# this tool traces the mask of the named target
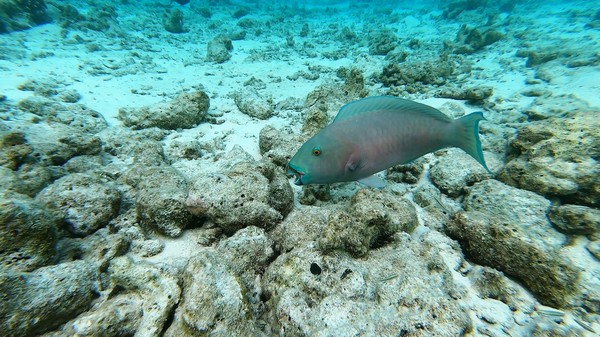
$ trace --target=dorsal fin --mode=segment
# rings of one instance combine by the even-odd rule
[[[392,96],[373,96],[354,101],[342,106],[332,123],[354,116],[362,114],[385,110],[386,111],[395,111],[399,113],[418,114],[425,114],[437,120],[448,122],[452,122],[452,119],[436,109],[427,105],[404,99]]]

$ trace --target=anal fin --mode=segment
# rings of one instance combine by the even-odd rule
[[[375,188],[382,188],[386,186],[386,182],[382,179],[375,175],[372,175],[359,180],[357,181],[367,186]]]

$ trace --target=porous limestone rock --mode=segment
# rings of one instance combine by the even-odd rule
[[[137,326],[136,335],[145,337],[158,336],[164,331],[165,325],[172,315],[175,308],[180,299],[181,293],[180,282],[177,271],[165,265],[155,265],[133,260],[127,256],[112,259],[107,272],[110,276],[110,286],[114,292],[120,292],[137,294],[142,302],[139,306],[143,313],[139,322],[127,322],[132,326]]]
[[[94,265],[83,261],[76,261],[40,268],[32,272],[0,272],[0,331],[9,332],[15,336],[22,336],[37,335],[56,328],[70,319],[90,308],[93,300],[99,296],[98,291],[99,276]]]
[[[575,113],[582,112],[595,114],[594,109],[589,103],[573,94],[567,95],[541,95],[540,97],[536,97],[531,103],[523,112],[527,116],[529,120],[533,121],[542,120],[554,117],[569,118]]]
[[[122,233],[118,232],[110,231],[106,228],[102,228],[94,233],[82,238],[76,238],[66,237],[59,240],[57,246],[58,259],[62,262],[74,261],[80,259],[93,264],[97,266],[99,271],[104,272],[108,267],[111,260],[126,253],[129,249],[131,239]]]
[[[37,195],[36,200],[55,213],[57,217],[65,222],[69,231],[78,236],[84,236],[92,233],[98,229],[107,225],[110,220],[116,216],[119,210],[121,197],[119,192],[110,181],[95,175],[76,173],[64,177],[56,181],[44,189]]]
[[[270,260],[274,253],[273,248],[273,240],[267,236],[265,230],[254,226],[250,226],[240,230],[230,237],[217,243],[217,250],[227,262],[229,266],[240,278],[246,287],[250,289],[256,280],[256,275],[262,273],[266,267],[270,262]],[[258,302],[258,298],[253,299]]]
[[[291,210],[293,206],[293,194],[287,178],[281,169],[268,162],[259,162],[254,160],[244,151],[238,147],[234,147],[224,159],[223,170],[218,172],[209,173],[193,179],[191,183],[187,204],[191,212],[198,217],[207,217],[229,234],[248,226],[255,226],[263,228],[271,227],[283,219]]]
[[[442,14],[443,17],[449,19],[456,19],[462,13],[466,11],[481,10],[488,4],[488,0],[461,0],[455,1],[450,2],[445,5],[444,10]]]
[[[28,128],[28,140],[33,148],[32,156],[36,157],[40,164],[45,166],[58,165],[63,165],[69,160],[80,155],[96,155],[100,153],[101,149],[101,142],[99,137],[84,133],[73,131],[71,127],[58,124],[49,126],[44,124],[35,124]]]
[[[324,205],[320,207],[306,206],[291,212],[285,220],[276,226],[270,233],[278,251],[288,251],[296,247],[309,244],[326,253],[337,251],[343,251],[357,257],[366,255],[369,250],[375,249],[390,243],[396,233],[403,232],[411,233],[418,224],[416,209],[410,201],[392,194],[384,190],[360,189],[348,202],[335,205]]]
[[[549,118],[525,125],[519,129],[517,137],[510,143],[511,149],[510,160],[503,170],[499,173],[498,178],[507,184],[528,190],[550,197],[557,197],[566,203],[586,205],[596,207],[600,207],[600,165],[597,160],[600,156],[600,138],[596,135],[600,127],[600,121],[597,117],[598,112],[572,112],[568,118],[560,117]]]
[[[171,101],[154,105],[137,108],[120,108],[118,114],[118,118],[122,121],[124,125],[136,129],[142,129],[156,127],[168,130],[172,130],[182,128],[184,129],[191,128],[202,122],[206,116],[210,104],[208,95],[202,90],[181,94]]]
[[[454,336],[472,331],[472,323],[467,312],[460,302],[465,290],[455,283],[449,270],[438,251],[427,244],[411,240],[408,234],[397,234],[394,243],[371,252],[363,259],[353,259],[343,252],[324,256],[313,248],[301,246],[279,256],[267,269],[262,281],[268,310],[263,317],[273,330],[272,334],[284,334],[288,336],[351,336],[355,335],[376,336],[396,336],[400,333],[415,336]]]
[[[443,232],[444,226],[451,216],[462,209],[461,204],[455,200],[445,196],[445,195],[430,182],[426,182],[419,185],[413,192],[413,200],[416,205],[420,206],[420,221],[429,228]]]
[[[165,163],[165,158],[161,142],[168,133],[168,131],[156,128],[152,128],[139,130],[132,130],[124,128],[111,128],[99,134],[102,141],[102,150],[104,155],[117,157],[121,161],[128,163],[132,161],[137,164],[151,166],[159,166]]]
[[[398,86],[403,85],[407,86],[422,85],[432,85],[439,86],[444,84],[454,76],[456,65],[449,60],[445,59],[430,61],[408,62],[399,65],[394,63],[390,63],[384,66],[383,71],[379,79],[385,86]]]
[[[402,232],[411,233],[418,224],[417,214],[414,205],[407,200],[383,191],[371,189],[360,189],[352,198],[345,210],[335,209],[328,217],[325,229],[318,241],[318,247],[325,252],[330,252],[334,250],[340,250],[348,252],[354,256],[364,256],[369,250],[383,246],[391,241],[395,233]]]
[[[219,63],[223,63],[227,61],[231,58],[231,53],[230,53],[233,49],[233,45],[231,39],[221,35],[210,40],[207,46],[207,60],[212,62]]]
[[[474,185],[470,190],[464,202],[465,211],[457,213],[446,225],[447,233],[460,242],[467,256],[477,263],[499,269],[509,275],[520,279],[536,296],[541,303],[560,307],[566,305],[577,289],[578,271],[569,261],[560,254],[560,250],[566,242],[566,237],[555,230],[549,222],[546,215],[550,206],[549,201],[534,193],[517,189],[503,184],[495,180],[485,180]]]
[[[10,0],[3,0],[0,4],[0,34],[9,33],[13,31],[24,30],[50,21],[50,17],[47,12],[47,6],[45,0],[30,0],[26,1]]]
[[[513,311],[519,311],[525,314],[529,314],[535,310],[537,303],[534,297],[516,282],[506,276],[501,272],[493,268],[482,266],[473,266],[467,276],[472,283],[474,289],[482,299],[493,299],[501,302],[507,305]]]
[[[59,167],[53,166],[45,166],[39,163],[35,157],[29,154],[25,155],[24,151],[18,154],[18,146],[10,148],[4,148],[5,151],[0,150],[0,180],[0,191],[9,191],[33,197],[41,190],[48,185],[54,180],[64,174],[63,170]],[[29,147],[29,145],[24,146]]]
[[[44,166],[33,163],[27,163],[20,166],[18,170],[14,174],[14,178],[12,186],[10,189],[18,193],[24,194],[33,197],[52,182],[63,175],[64,173],[61,168],[54,166]]]
[[[182,10],[176,9],[170,13],[166,13],[163,24],[165,29],[166,30],[171,33],[181,33],[186,32],[183,23],[184,16]]]
[[[561,231],[568,234],[582,234],[586,235],[598,233],[600,230],[600,210],[580,205],[575,205],[565,204],[557,207],[553,207],[548,214],[550,221]]]
[[[336,208],[332,207],[321,207],[305,206],[300,209],[295,207],[285,219],[276,226],[270,233],[270,237],[274,240],[276,251],[287,252],[297,247],[315,243],[321,237],[327,226],[327,220],[329,216]]]
[[[101,6],[96,6],[92,7],[83,14],[78,11],[75,7],[69,4],[57,3],[53,3],[53,7],[57,8],[60,14],[58,20],[62,28],[69,29],[100,31],[105,31],[109,29],[114,25],[118,25],[118,14],[117,9],[109,4],[104,4]]]
[[[122,176],[122,180],[134,188],[135,192],[135,207],[139,224],[148,230],[157,230],[163,234],[173,237],[179,236],[182,232],[194,219],[193,215],[189,212],[186,206],[186,200],[188,193],[188,183],[181,173],[171,166],[148,166],[137,164],[129,168]]]
[[[101,172],[103,165],[102,156],[86,155],[82,155],[71,158],[63,166],[68,173],[82,173]]]
[[[470,156],[460,149],[450,149],[446,151],[451,155],[442,156],[430,169],[430,174],[431,180],[437,188],[446,194],[452,197],[456,197],[464,193],[465,189],[475,183],[490,177],[490,175],[485,169]]]
[[[8,168],[12,170],[16,170],[24,163],[26,159],[33,151],[32,147],[27,142],[25,134],[21,131],[0,131],[0,165]]]
[[[482,103],[493,95],[493,87],[489,86],[482,86],[463,88],[465,87],[455,87],[450,86],[442,88],[435,93],[435,97],[450,98],[458,100],[466,100],[472,103]]]
[[[225,336],[261,336],[259,326],[256,321],[247,298],[248,290],[243,284],[235,272],[230,269],[227,261],[212,248],[206,248],[190,259],[183,273],[183,289],[182,298],[176,310],[172,324],[165,333],[165,337],[186,336],[197,336],[203,334],[221,334]]]
[[[425,169],[425,165],[427,161],[425,158],[421,157],[409,163],[397,165],[387,169],[386,172],[386,181],[396,182],[400,182],[412,184],[416,184],[419,180],[422,174]]]
[[[339,74],[344,80],[343,86],[337,83],[319,85],[312,91],[307,94],[304,106],[307,111],[302,130],[311,135],[325,126],[336,114],[342,106],[354,100],[366,97],[369,92],[365,85],[365,79],[363,74],[359,69],[353,68],[349,70],[345,69],[338,69]]]
[[[236,105],[241,112],[249,116],[263,120],[268,119],[273,116],[275,112],[273,106],[272,97],[265,97],[253,88],[245,88],[234,93],[233,98]]]
[[[315,134],[326,126],[329,122],[329,118],[328,114],[326,110],[319,107],[309,107],[302,128],[302,132],[311,135]]]
[[[398,43],[398,39],[394,33],[389,29],[383,29],[369,34],[368,44],[369,46],[369,54],[374,55],[387,55],[391,51],[397,47]]]
[[[73,133],[82,134],[94,134],[101,131],[107,127],[107,123],[102,114],[82,104],[63,104],[54,100],[38,96],[31,96],[18,102],[17,107],[24,112],[33,114],[38,117],[32,121],[44,124],[46,128],[54,126],[56,124],[61,124],[71,128],[66,132],[59,132],[60,135],[72,135]],[[36,136],[48,136],[47,133],[51,130],[47,130],[40,135],[33,134],[29,132],[27,137]],[[48,138],[44,141],[48,142]]]
[[[100,153],[101,147],[101,141],[95,134],[106,128],[107,124],[102,115],[97,112],[79,104],[66,105],[44,97],[33,96],[19,102],[13,109],[16,115],[11,122],[7,122],[8,126],[13,128],[13,132],[9,132],[7,142],[11,144],[12,162],[16,159],[14,151],[18,149],[17,145],[28,146],[33,150],[25,157],[21,157],[21,164],[36,164],[46,166],[61,165],[77,155],[96,155]],[[19,131],[23,135],[20,140],[18,137]]]
[[[18,271],[30,271],[48,264],[54,261],[56,253],[58,219],[52,216],[44,207],[34,200],[24,195],[7,193],[0,193],[0,269],[5,268]]]
[[[259,132],[259,146],[262,157],[268,160],[281,167],[285,167],[291,158],[291,157],[297,150],[306,138],[298,134],[283,130],[278,130],[272,126],[267,125]]]
[[[120,294],[103,302],[97,307],[92,308],[90,311],[83,313],[76,318],[66,323],[61,330],[50,334],[51,337],[74,336],[104,336],[108,337],[129,336],[135,336],[143,316],[143,302],[140,296],[134,293]],[[151,334],[147,334],[148,337],[156,335]],[[137,336],[144,336],[142,333]]]
[[[482,31],[482,29],[468,27],[466,24],[463,24],[459,30],[456,37],[456,45],[454,51],[455,53],[464,54],[471,54],[476,52],[487,46],[492,44],[504,38],[504,34],[492,29],[486,29]]]

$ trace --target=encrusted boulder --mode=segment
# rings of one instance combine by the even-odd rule
[[[195,218],[189,211],[186,205],[186,200],[188,193],[188,184],[184,176],[177,170],[171,166],[164,165],[158,166],[147,166],[139,164],[135,164],[124,173],[120,179],[134,188],[135,197],[135,207],[138,221],[142,227],[148,230],[156,230],[165,235],[173,237],[179,236],[182,232]]]
[[[130,327],[135,327],[137,336],[160,336],[180,299],[181,293],[180,281],[176,270],[164,265],[158,266],[133,260],[129,257],[123,256],[112,260],[107,272],[110,276],[110,286],[113,291],[134,294],[129,300],[134,302],[124,308],[124,312],[132,316],[124,322]],[[136,304],[143,314],[138,316],[135,308],[130,307]],[[112,306],[107,305],[105,309],[110,310]],[[97,313],[101,317],[108,313]],[[122,329],[127,330],[127,326],[121,326]],[[135,317],[140,317],[139,322]]]
[[[212,62],[219,63],[223,63],[227,61],[231,58],[231,52],[233,49],[233,45],[231,39],[221,35],[210,40],[207,46],[207,60]]]
[[[59,179],[39,193],[36,198],[39,202],[55,213],[57,217],[63,220],[67,225],[67,229],[77,236],[84,236],[90,234],[102,227],[107,225],[109,221],[115,217],[118,213],[121,199],[120,193],[114,185],[109,181],[98,176],[79,173],[75,173]]]
[[[266,97],[253,88],[245,88],[233,94],[234,101],[239,110],[243,113],[249,116],[263,120],[268,119],[273,116],[275,112],[273,106],[272,97]]]
[[[53,266],[43,267],[31,272],[0,272],[0,331],[9,332],[14,336],[23,336],[38,335],[58,327],[70,319],[90,308],[93,300],[99,296],[99,277],[95,265],[82,261],[74,261]]]
[[[499,269],[507,274],[519,279],[535,294],[539,301],[547,305],[560,307],[566,305],[577,289],[578,270],[559,252],[568,239],[554,229],[546,217],[551,202],[534,193],[517,189],[503,184],[495,180],[486,180],[474,185],[467,196],[464,205],[465,211],[457,213],[446,225],[446,230],[449,235],[459,241],[467,256],[477,263]]]
[[[249,291],[240,280],[236,273],[230,269],[226,260],[212,248],[202,249],[196,256],[190,259],[183,273],[183,290],[181,303],[177,307],[172,325],[165,333],[165,337],[188,336],[196,336],[213,332],[230,336],[260,336],[260,330],[253,313],[247,297]]]
[[[118,114],[118,118],[122,121],[124,125],[136,129],[142,129],[156,127],[163,129],[172,130],[182,128],[184,129],[191,128],[203,121],[207,113],[209,106],[209,96],[203,91],[196,91],[189,93],[183,93],[171,101],[154,105],[138,108],[120,108]]]
[[[414,205],[406,199],[391,195],[387,192],[370,189],[361,189],[354,195],[345,210],[336,209],[329,214],[324,231],[317,241],[320,249],[325,252],[330,252],[334,250],[342,250],[348,252],[354,256],[364,256],[368,251],[385,245],[393,240],[394,234],[401,232],[411,233],[418,224],[417,214]]]
[[[472,323],[467,312],[460,302],[466,291],[454,281],[450,271],[439,252],[425,241],[412,241],[407,233],[399,233],[394,243],[371,252],[364,259],[352,259],[347,254],[341,253],[325,256],[309,246],[301,246],[279,256],[266,270],[262,283],[267,301],[267,311],[263,318],[272,328],[274,334],[284,334],[288,336],[334,335],[339,336],[363,335],[368,336],[397,336],[399,332],[413,336],[453,336],[472,330]]]
[[[505,183],[550,197],[559,198],[567,203],[586,205],[596,207],[600,207],[600,164],[598,160],[600,156],[600,138],[597,131],[600,127],[600,121],[597,117],[598,112],[575,112],[570,114],[568,118],[557,117],[544,119],[524,126],[519,129],[517,137],[510,143],[511,149],[511,159],[497,177]]]
[[[187,204],[191,212],[196,216],[209,218],[226,232],[231,233],[248,226],[255,226],[268,229],[283,219],[291,210],[293,206],[293,194],[287,178],[281,169],[270,163],[255,161],[240,148],[236,146],[228,155],[230,164],[223,171],[205,174],[193,180],[191,184]]]
[[[0,269],[5,268],[20,271],[30,271],[51,263],[55,260],[57,236],[59,221],[39,203],[26,196],[17,194],[1,193],[0,198]]]

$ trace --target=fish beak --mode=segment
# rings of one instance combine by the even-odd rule
[[[288,164],[286,168],[286,175],[289,177],[295,177],[294,182],[295,185],[303,185],[302,178],[305,175],[296,168],[292,165],[288,163]]]

